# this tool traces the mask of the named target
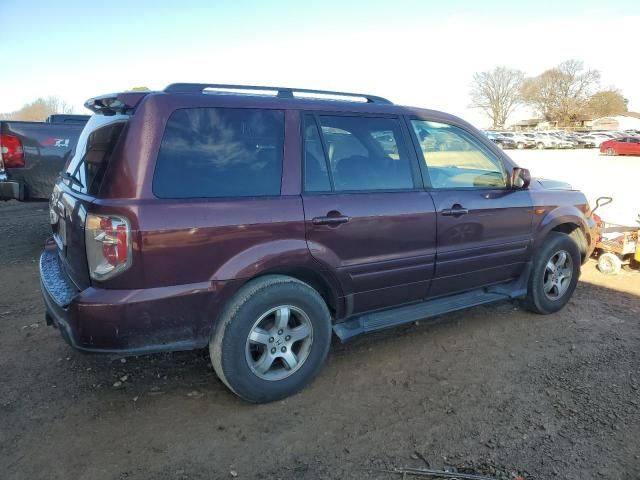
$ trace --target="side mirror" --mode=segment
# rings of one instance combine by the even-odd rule
[[[604,196],[602,197],[598,197],[596,200],[596,204],[595,208],[591,211],[592,215],[599,207],[607,205],[610,204],[613,200],[613,198]]]
[[[525,168],[514,167],[512,172],[511,183],[511,187],[514,189],[526,189],[530,184],[531,180],[531,176],[529,170]]]

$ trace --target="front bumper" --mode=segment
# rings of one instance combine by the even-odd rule
[[[40,282],[46,309],[47,323],[56,326],[60,331],[65,341],[74,348],[85,352],[108,353],[123,355],[135,355],[166,351],[188,350],[205,347],[208,343],[213,325],[222,302],[231,295],[233,282],[207,282],[175,286],[129,290],[98,289],[91,287],[81,291],[76,288],[67,275],[59,259],[55,245],[47,245],[40,259]]]
[[[20,201],[24,199],[24,187],[22,183],[7,180],[5,181],[0,180],[0,200],[6,200],[15,199]]]

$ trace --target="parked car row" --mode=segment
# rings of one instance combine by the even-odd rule
[[[613,131],[574,132],[556,131],[526,131],[522,132],[506,131],[484,131],[488,138],[501,147],[505,149],[515,148],[520,149],[534,148],[541,149],[558,149],[591,148],[599,147],[605,142],[629,137],[640,136],[640,132],[636,131],[629,131],[625,132]]]

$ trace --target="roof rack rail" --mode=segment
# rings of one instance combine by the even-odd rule
[[[220,84],[187,83],[176,83],[168,85],[163,91],[167,93],[201,93],[208,88],[221,90],[258,91],[262,91],[277,92],[277,97],[294,99],[296,93],[344,97],[361,98],[366,99],[367,103],[386,104],[392,104],[391,100],[381,97],[367,94],[319,90],[296,88],[287,87],[257,86]]]

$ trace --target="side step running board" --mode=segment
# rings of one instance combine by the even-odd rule
[[[511,291],[496,291],[500,289],[479,289],[464,293],[403,306],[388,310],[364,314],[334,325],[333,329],[336,334],[343,342],[355,336],[389,328],[419,320],[480,305],[515,298]]]

